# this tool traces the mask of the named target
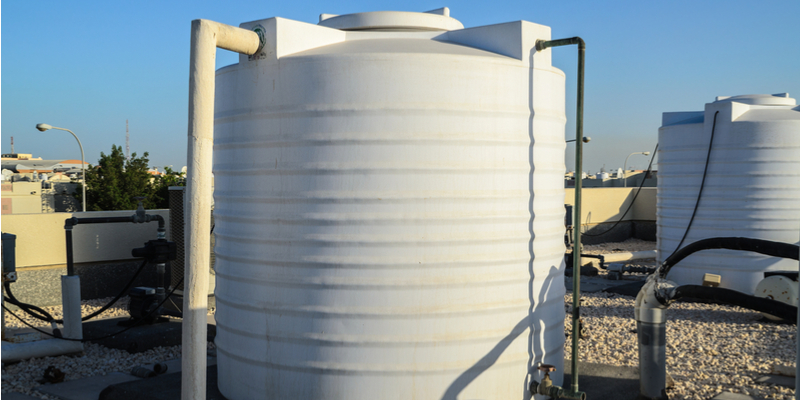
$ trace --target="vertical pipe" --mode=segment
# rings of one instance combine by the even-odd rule
[[[205,330],[203,326],[206,322],[208,276],[204,267],[210,263],[209,254],[210,239],[208,231],[199,228],[210,226],[210,214],[204,211],[210,209],[213,135],[213,112],[215,68],[215,31],[205,27],[202,20],[194,20],[192,24],[190,65],[189,132],[187,187],[191,201],[187,202],[186,240],[188,244],[186,258],[188,267],[185,271],[182,343],[182,382],[181,397],[185,400],[205,398],[206,386],[206,360],[205,356],[206,343]]]
[[[4,285],[0,282],[0,303],[3,307],[0,307],[0,320],[2,320],[2,331],[0,331],[0,339],[5,340],[6,338],[5,314],[5,310],[4,299],[5,298],[4,291]]]
[[[581,201],[582,179],[582,152],[583,122],[584,68],[585,42],[578,37],[578,74],[576,120],[576,136],[575,183],[575,204],[573,262],[573,301],[572,324],[572,380],[571,389],[573,393],[577,393],[579,389],[578,382],[579,378],[578,361],[579,357],[580,311],[580,273],[582,248],[581,239]]]
[[[254,32],[206,20],[192,20],[190,61],[187,192],[189,197],[186,203],[186,260],[182,342],[183,346],[181,398],[185,400],[205,399],[206,390],[206,323],[210,252],[210,218],[212,187],[213,120],[215,84],[215,59],[216,47],[250,55],[255,54],[260,44],[258,35]]]
[[[67,276],[74,276],[74,266],[73,243],[73,234],[72,236],[73,227],[70,223],[65,226],[66,244],[67,272]]]
[[[536,44],[537,52],[548,48],[574,44],[578,44],[578,70],[576,120],[576,142],[574,220],[573,271],[572,338],[572,354],[571,358],[572,378],[571,390],[574,395],[579,392],[578,377],[579,343],[580,291],[580,272],[582,247],[581,242],[581,199],[582,177],[583,114],[584,90],[585,42],[579,37],[547,41],[539,40]]]
[[[82,332],[80,286],[80,276],[61,276],[62,292],[63,322],[64,328],[62,333],[65,338],[78,339],[83,339]]]
[[[666,390],[666,322],[664,317],[664,321],[647,322],[643,321],[637,321],[639,356],[640,394],[640,398],[649,399],[667,399]]]

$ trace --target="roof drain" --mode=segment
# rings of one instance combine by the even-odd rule
[[[734,237],[705,239],[689,244],[671,256],[649,277],[637,296],[635,303],[635,318],[637,322],[639,357],[640,399],[667,399],[666,388],[666,310],[671,303],[683,296],[708,299],[768,313],[796,322],[798,317],[798,308],[778,301],[752,296],[729,289],[691,285],[679,286],[665,278],[671,267],[694,252],[710,249],[724,249],[756,252],[761,254],[797,260],[800,258],[800,247],[797,245],[758,239]]]
[[[211,186],[213,139],[213,121],[215,86],[215,55],[217,47],[251,56],[261,48],[258,33],[208,20],[192,20],[191,40],[188,127],[188,161],[187,192],[189,196],[186,209],[186,240],[187,246],[184,300],[185,302],[182,339],[182,379],[181,398],[185,400],[201,400],[206,398],[206,327],[208,275],[205,269],[210,263],[210,237],[209,233],[212,191]]]
[[[571,388],[567,390],[557,386],[550,386],[543,380],[542,384],[532,380],[529,390],[533,394],[540,394],[550,396],[554,398],[573,399],[586,399],[586,394],[579,391],[578,381],[579,337],[580,295],[580,274],[582,246],[580,229],[574,229],[573,264],[573,290],[572,325]],[[578,49],[576,128],[576,138],[583,138],[584,61],[585,57],[585,42],[579,37],[570,38],[545,41],[540,39],[536,43],[536,51],[542,51],[548,48],[576,44]],[[574,226],[581,227],[581,200],[582,178],[582,147],[583,141],[576,139],[575,174]]]

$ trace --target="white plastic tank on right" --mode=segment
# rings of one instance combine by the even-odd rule
[[[659,263],[679,248],[701,239],[717,237],[745,237],[800,244],[800,106],[787,94],[770,95],[747,95],[717,98],[715,102],[706,104],[704,111],[664,113],[659,135],[657,216]],[[675,265],[667,278],[679,284],[701,284],[705,273],[721,275],[720,286],[751,294],[767,271],[798,271],[798,262],[748,252],[725,250],[706,250],[694,254]]]

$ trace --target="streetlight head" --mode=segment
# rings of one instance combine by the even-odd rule
[[[646,156],[650,155],[650,152],[648,151],[641,153]]]
[[[585,143],[586,143],[590,142],[591,138],[592,137],[583,137],[582,141]]]
[[[48,124],[45,124],[41,123],[36,125],[36,129],[43,132],[47,130],[52,129],[52,126]]]

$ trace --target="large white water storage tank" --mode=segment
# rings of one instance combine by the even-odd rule
[[[319,26],[275,17],[240,25],[260,33],[264,46],[260,53],[218,71],[215,110],[216,304],[219,389],[228,399],[390,399],[525,398],[530,378],[540,379],[537,363],[555,364],[562,372],[564,335],[563,267],[564,74],[551,66],[550,51],[535,52],[536,39],[550,39],[550,28],[522,21],[467,29],[443,10],[431,13],[381,12],[322,17]]]
[[[785,94],[718,97],[715,102],[706,104],[704,111],[663,113],[663,125],[659,130],[658,194],[657,213],[659,259],[663,260],[674,252],[686,230],[699,194],[712,131],[714,135],[704,187],[696,215],[682,247],[701,239],[716,237],[749,237],[796,244],[800,241],[800,109],[794,99]],[[693,254],[675,266],[667,277],[679,284],[701,284],[705,273],[721,275],[721,286],[751,294],[763,277],[763,271],[785,270],[798,271],[797,261],[732,250],[708,250]]]

